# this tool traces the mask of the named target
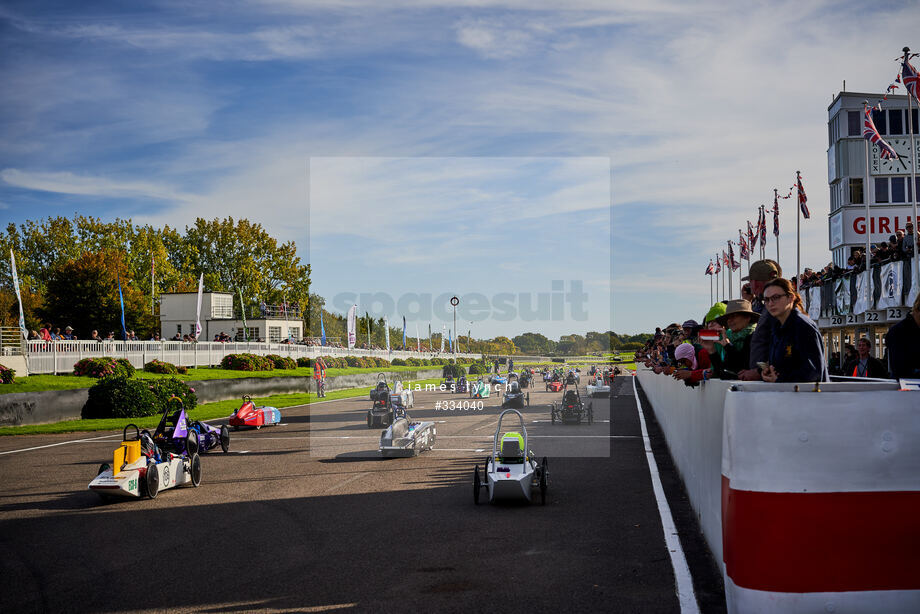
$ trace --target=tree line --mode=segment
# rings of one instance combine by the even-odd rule
[[[83,338],[92,330],[121,332],[120,284],[124,299],[126,327],[145,336],[160,328],[156,305],[160,293],[197,292],[199,274],[204,273],[204,291],[233,293],[235,306],[241,299],[246,305],[292,303],[307,304],[310,284],[310,264],[301,264],[294,241],[280,243],[258,223],[230,218],[207,220],[200,218],[183,229],[134,224],[130,218],[111,221],[75,214],[73,218],[53,217],[16,225],[11,222],[0,236],[0,264],[0,325],[18,326],[18,309],[12,284],[9,256],[11,249],[16,258],[26,326],[37,330],[44,322],[73,326]]]

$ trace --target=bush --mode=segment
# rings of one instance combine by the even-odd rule
[[[170,363],[154,359],[144,365],[143,369],[145,372],[165,374],[171,374],[173,375],[178,374],[178,370],[176,366]]]
[[[450,376],[456,378],[466,374],[465,368],[462,366],[454,364],[447,364],[443,366],[442,373],[442,377],[446,377]]]
[[[488,369],[485,364],[475,362],[470,365],[468,371],[470,375],[482,375],[488,373]]]
[[[187,375],[189,370],[189,367],[183,366],[178,366],[177,369],[178,374]]]
[[[230,370],[253,371],[269,371],[275,369],[275,364],[269,357],[246,353],[241,354],[230,354],[224,357],[221,362],[221,368]]]
[[[271,354],[264,357],[272,362],[274,369],[287,369],[294,370],[297,366],[294,359],[274,354]]]
[[[407,365],[417,367],[422,365],[421,360],[413,357],[414,358],[408,358],[406,362],[407,362]]]
[[[346,356],[345,358],[347,366],[350,367],[357,367],[358,363],[359,357],[355,356]]]
[[[185,408],[188,412],[197,405],[197,398],[193,390],[184,383],[174,378],[169,378],[155,381],[134,379],[120,375],[103,378],[89,389],[88,399],[81,412],[82,418],[87,419],[116,418],[130,418],[159,415],[166,409],[167,402],[173,395],[182,399]]]
[[[15,370],[12,369],[0,364],[0,384],[9,384],[13,383],[15,374]]]
[[[129,378],[134,375],[135,369],[128,360],[122,358],[118,359],[106,356],[105,357],[87,358],[78,361],[74,366],[74,375],[101,378],[109,376],[122,376]]]
[[[393,359],[391,362],[391,366],[406,366],[406,361],[403,359],[396,358],[398,359]]]
[[[296,366],[300,368],[312,368],[312,364],[311,360],[305,357],[299,357],[296,361]]]

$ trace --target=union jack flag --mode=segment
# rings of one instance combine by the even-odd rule
[[[756,247],[757,239],[757,235],[754,230],[752,224],[748,220],[747,225],[748,241],[750,245],[750,249],[752,250]],[[759,219],[758,222],[759,225]]]
[[[710,262],[705,272],[706,275],[713,275],[715,268],[713,263],[711,259]]]
[[[907,90],[920,103],[920,91],[920,77],[919,77],[916,69],[911,65],[906,57],[905,58],[902,63],[901,80]]]
[[[729,255],[728,253],[729,259],[729,265],[732,271],[737,270],[741,267],[740,263],[735,260],[735,258],[731,241],[728,241]]]
[[[773,233],[775,237],[779,237],[779,216],[778,201],[775,200],[774,204],[773,215]]]
[[[801,180],[800,176],[797,176],[797,185],[798,203],[800,207],[802,215],[805,219],[810,219],[810,213],[808,208],[806,204],[807,198]]]
[[[880,151],[880,157],[886,159],[899,159],[898,155],[888,143],[882,138],[877,129],[872,118],[870,106],[864,106],[864,121],[863,136],[865,139],[878,146]]]
[[[759,214],[758,228],[758,232],[760,235],[760,240],[762,247],[766,248],[766,232],[765,211],[765,207],[761,204]]]
[[[723,250],[722,251],[722,260],[725,266],[727,267],[731,267],[731,261],[730,261],[727,253]]]
[[[750,258],[748,250],[748,244],[741,230],[739,228],[739,257],[742,259],[749,260]]]
[[[722,266],[722,261],[719,256],[719,254],[716,254],[715,265],[715,274],[719,274],[721,272]],[[724,252],[723,255],[724,257]]]

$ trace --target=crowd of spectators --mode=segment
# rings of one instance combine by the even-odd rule
[[[793,281],[783,278],[781,267],[773,260],[761,260],[752,264],[749,277],[743,277],[742,299],[716,302],[699,322],[693,319],[656,329],[654,336],[635,354],[635,358],[657,373],[671,376],[691,387],[709,379],[779,382],[821,382],[830,379],[822,336],[815,322],[809,318]],[[920,295],[906,318],[891,328],[886,336],[886,358],[880,361],[872,356],[872,342],[867,338],[859,339],[855,347],[848,346],[843,368],[837,374],[855,377],[886,378],[920,378]]]

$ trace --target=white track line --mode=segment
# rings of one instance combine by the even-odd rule
[[[699,614],[699,609],[693,588],[692,577],[678,536],[669,505],[664,494],[656,462],[651,447],[641,402],[638,396],[635,376],[633,376],[633,386],[641,427],[643,440],[654,492],[663,527],[664,536],[669,553],[676,582],[676,589],[682,613],[691,614]]]
[[[56,443],[22,449],[0,452],[0,455],[4,455],[41,449],[53,447],[75,443],[95,441],[96,440],[112,438],[122,436],[119,434],[112,434],[98,437],[64,441]]]

